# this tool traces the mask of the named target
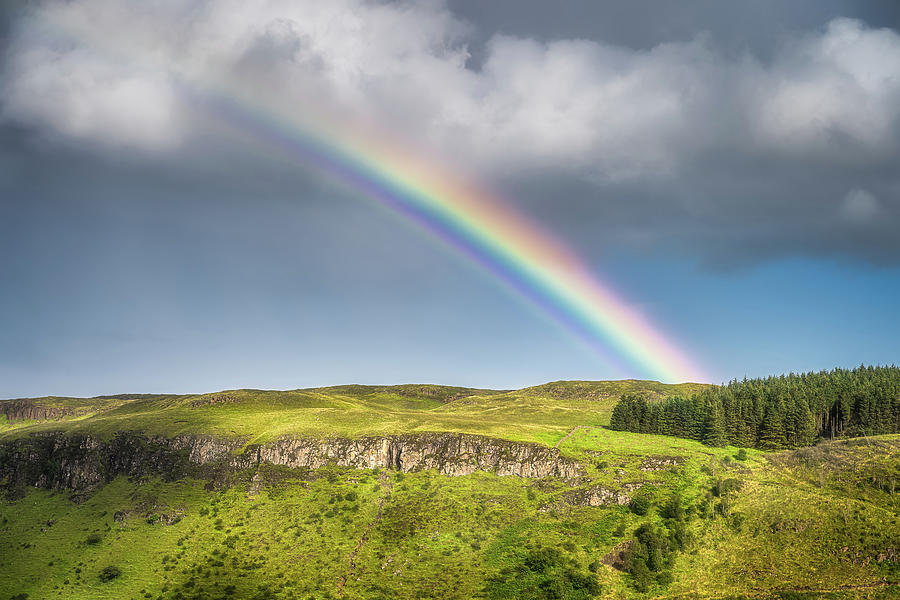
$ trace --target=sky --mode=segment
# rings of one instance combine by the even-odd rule
[[[723,382],[734,378],[898,362],[900,349],[900,5],[892,0],[726,1],[431,1],[161,0],[13,0],[0,10],[0,398],[152,392],[198,392],[237,388],[289,389],[333,384],[425,382],[506,389],[563,379],[647,378],[655,374],[642,360],[620,360],[622,339],[602,330],[587,336],[441,236],[296,148],[313,132],[339,147],[360,134],[379,141],[366,158],[379,162],[389,147],[416,158],[393,167],[397,178],[415,161],[499,204],[577,259],[579,268],[696,368],[669,378]],[[637,336],[641,355],[659,355],[658,346]]]

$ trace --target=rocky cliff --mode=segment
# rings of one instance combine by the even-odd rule
[[[72,416],[88,412],[84,409],[71,409],[67,408],[43,406],[30,400],[11,400],[7,401],[0,401],[0,413],[4,414],[9,421],[30,420],[48,420],[57,419],[68,416]]]
[[[120,475],[136,477],[157,475],[169,480],[188,476],[211,477],[218,473],[254,468],[262,464],[282,465],[291,468],[315,469],[330,465],[360,468],[384,468],[407,472],[432,468],[447,476],[467,475],[478,471],[532,478],[554,477],[573,478],[584,474],[579,464],[559,456],[558,450],[537,444],[513,442],[473,435],[451,433],[415,434],[346,439],[342,438],[327,439],[283,438],[270,443],[245,447],[242,441],[205,436],[149,437],[131,433],[122,433],[107,441],[88,436],[70,436],[60,433],[34,435],[0,444],[0,484],[9,491],[28,486],[80,492],[90,491]]]

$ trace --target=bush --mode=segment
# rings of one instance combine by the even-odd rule
[[[120,576],[122,571],[117,567],[113,565],[110,565],[101,570],[98,576],[101,582],[108,582]]]
[[[711,490],[713,496],[720,497],[740,490],[742,486],[742,482],[737,479],[732,478],[728,479],[718,479],[713,484]]]
[[[96,545],[100,543],[102,539],[101,535],[97,533],[93,533],[88,535],[84,542],[89,545]]]
[[[739,461],[743,461],[747,460],[748,456],[747,455],[746,449],[742,448],[741,449],[740,448],[735,456],[735,459]]]
[[[639,494],[633,497],[629,504],[629,507],[632,512],[637,515],[642,516],[646,515],[651,505],[651,500],[647,495]]]
[[[626,570],[632,577],[632,584],[637,591],[646,592],[654,582],[666,587],[671,581],[671,574],[669,569],[677,551],[684,547],[688,537],[683,521],[674,521],[674,530],[670,530],[665,527],[658,528],[649,523],[644,523],[635,530],[635,538],[626,552],[624,560]]]
[[[572,562],[556,549],[544,548],[529,552],[518,566],[503,568],[499,573],[488,578],[484,591],[487,597],[493,599],[521,598],[586,600],[597,595],[602,591],[595,575],[578,571],[572,568]]]
[[[670,497],[666,503],[660,508],[660,513],[663,518],[672,519],[679,521],[684,520],[685,514],[681,496],[676,493]]]

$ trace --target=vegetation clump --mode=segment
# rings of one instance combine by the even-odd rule
[[[109,565],[101,570],[98,576],[99,580],[105,583],[117,578],[121,575],[121,570],[117,566],[113,565]]]
[[[527,553],[516,566],[505,568],[495,575],[489,578],[485,587],[485,595],[493,600],[507,599],[538,600],[549,599],[570,600],[586,600],[601,593],[601,587],[593,574],[579,571],[576,567],[577,563],[566,558],[559,550],[552,548],[540,548]]]
[[[102,540],[102,536],[98,533],[93,533],[88,535],[84,542],[89,545],[95,545],[99,544]]]
[[[629,501],[629,508],[635,515],[643,516],[647,514],[651,506],[651,500],[648,494],[637,494]]]

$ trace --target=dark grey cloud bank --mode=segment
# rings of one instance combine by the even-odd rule
[[[385,4],[348,0],[329,2],[172,2],[144,6],[116,0],[77,0],[6,11],[2,104],[3,165],[7,216],[21,214],[52,195],[78,201],[69,188],[31,195],[31,174],[72,161],[71,148],[78,148],[85,172],[94,164],[107,189],[155,188],[160,177],[171,177],[182,190],[208,182],[211,167],[221,187],[249,178],[267,182],[270,201],[281,193],[296,200],[301,182],[248,159],[216,123],[181,98],[172,80],[228,81],[278,106],[331,107],[339,114],[374,120],[490,184],[571,239],[587,256],[602,256],[611,249],[652,253],[680,252],[710,266],[727,267],[798,255],[897,265],[900,253],[900,36],[894,2],[572,2],[559,7],[537,2]],[[128,164],[128,187],[109,173],[108,164]],[[224,144],[234,145],[230,152],[212,153]]]
[[[737,0],[685,0],[678,2],[663,0],[634,0],[627,2],[612,0],[571,0],[561,3],[550,3],[539,0],[497,0],[490,2],[475,0],[448,0],[453,11],[474,23],[476,44],[488,39],[497,32],[549,41],[557,39],[588,39],[638,49],[646,50],[662,43],[691,40],[700,32],[711,36],[720,47],[739,52],[748,49],[762,59],[770,58],[775,47],[787,37],[821,28],[833,19],[843,17],[859,19],[874,27],[900,28],[900,5],[890,0],[758,0],[750,3]]]

